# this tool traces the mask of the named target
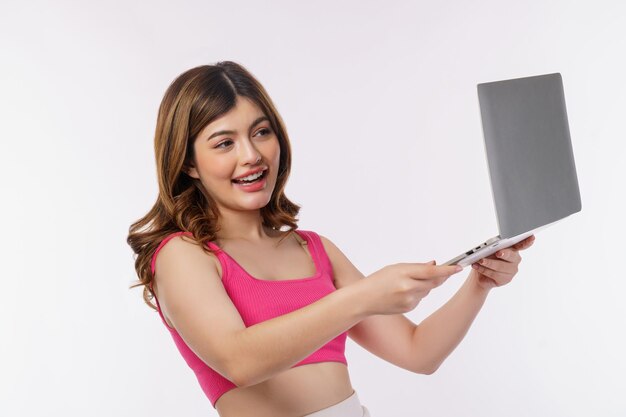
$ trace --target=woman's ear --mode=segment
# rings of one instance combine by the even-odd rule
[[[185,164],[183,167],[183,172],[184,172],[191,177],[197,179],[199,179],[199,175],[196,168],[193,164],[194,163],[188,163],[190,164]]]

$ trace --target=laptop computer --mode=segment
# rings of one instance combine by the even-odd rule
[[[567,117],[561,73],[550,74],[477,84],[485,147],[493,198],[495,205],[499,234],[442,264],[467,266],[504,248],[510,247],[536,232],[581,210],[581,200]]]

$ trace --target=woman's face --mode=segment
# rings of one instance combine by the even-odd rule
[[[263,208],[269,201],[275,185],[279,166],[280,148],[278,139],[263,111],[253,102],[246,98],[238,96],[235,107],[203,128],[193,144],[195,155],[194,166],[187,173],[194,178],[200,179],[202,184],[219,206],[234,210],[250,210]],[[260,169],[266,169],[261,179],[249,185],[235,184],[233,180],[241,177],[251,171],[256,171]]]

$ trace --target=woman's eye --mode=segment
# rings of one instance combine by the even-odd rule
[[[227,140],[226,140],[215,146],[217,148],[223,148],[223,146],[221,146],[230,142],[233,142],[229,139]]]
[[[267,128],[263,128],[258,131],[257,134],[263,134],[260,136],[266,136],[270,134],[271,132],[271,130]],[[228,146],[223,146],[221,145],[229,144],[233,141],[229,139],[227,139],[215,146],[215,148],[224,148]]]

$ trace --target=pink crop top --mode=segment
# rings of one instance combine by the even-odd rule
[[[211,241],[209,246],[215,253],[221,263],[222,271],[222,281],[227,293],[241,316],[246,327],[297,310],[318,300],[336,290],[333,282],[332,267],[319,236],[315,232],[295,230],[305,241],[313,258],[316,270],[315,275],[306,278],[274,281],[258,279],[250,275],[232,258]],[[157,308],[163,322],[168,329],[179,351],[188,365],[194,372],[202,389],[215,409],[215,404],[221,395],[237,386],[207,365],[190,349],[176,330],[167,324],[155,296]],[[292,367],[319,362],[340,362],[348,365],[344,354],[347,330],[330,341],[312,354],[296,364]],[[182,234],[193,235],[189,232],[176,232],[165,237],[152,255],[151,268],[154,277],[156,256],[160,250],[171,238]]]

